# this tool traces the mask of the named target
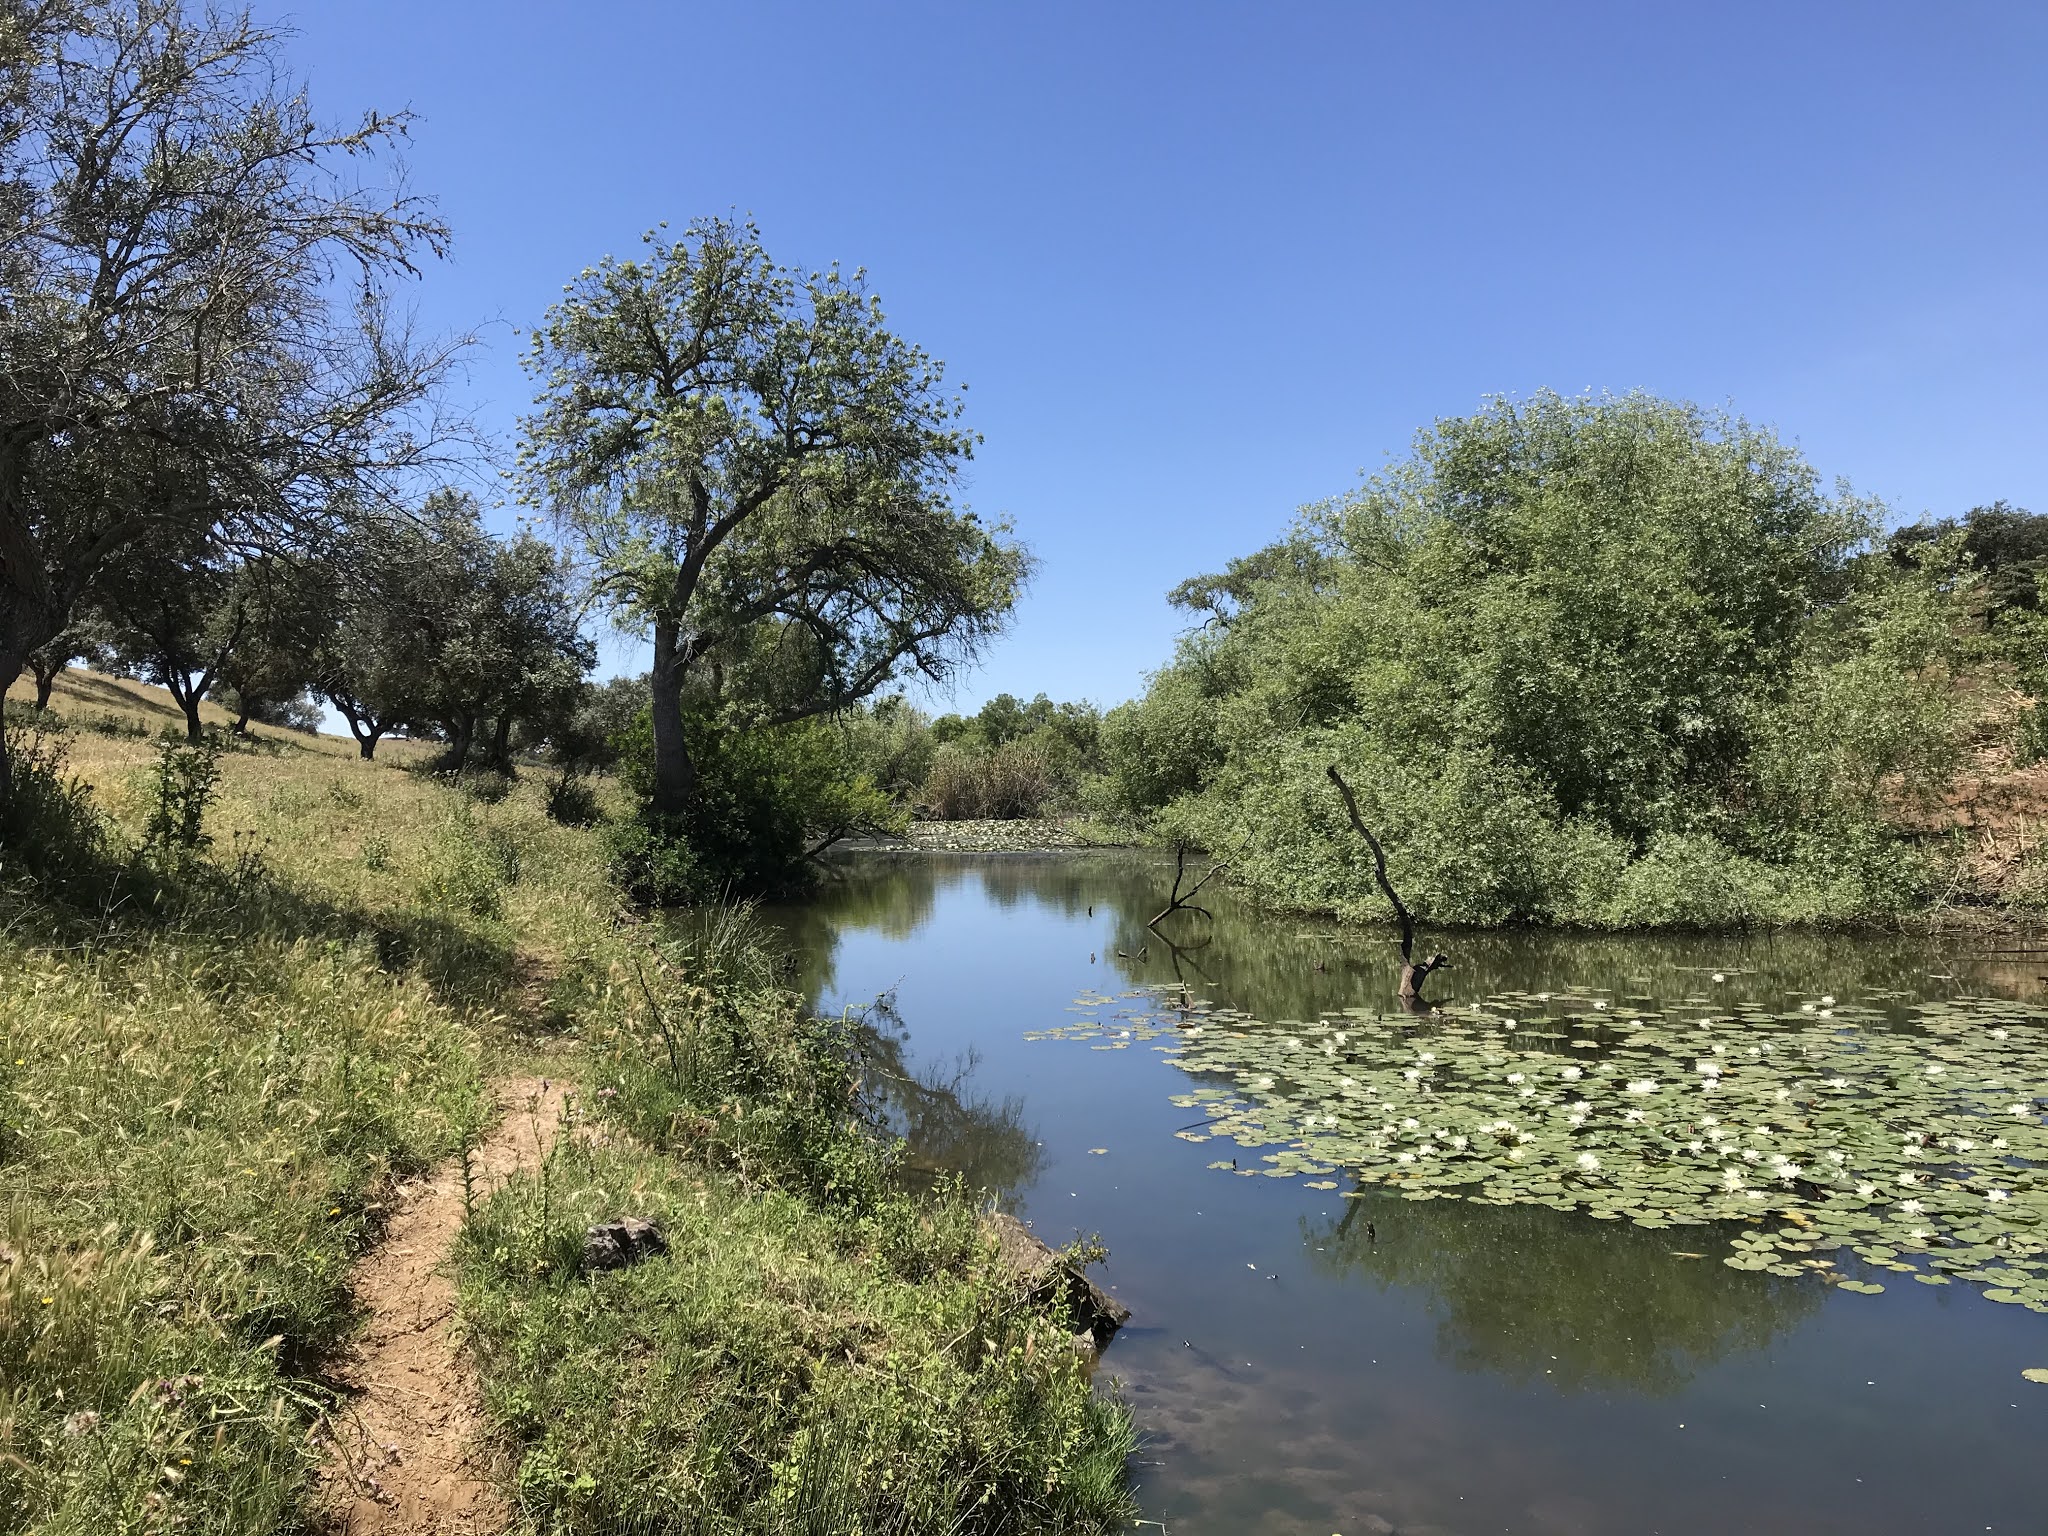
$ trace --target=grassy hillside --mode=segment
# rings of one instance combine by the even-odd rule
[[[804,1015],[739,922],[661,945],[617,906],[594,833],[549,821],[538,774],[512,787],[434,778],[398,743],[364,764],[349,741],[263,730],[226,754],[202,852],[142,851],[159,728],[179,721],[167,698],[139,685],[72,672],[52,702],[62,728],[43,742],[84,785],[61,861],[15,845],[0,859],[0,1532],[296,1530],[312,1521],[335,1363],[356,1325],[349,1270],[380,1235],[395,1182],[463,1155],[488,1123],[494,1080],[535,1071],[579,1084],[568,1134],[537,1172],[476,1207],[459,1252],[465,1326],[481,1357],[485,1406],[521,1529],[598,1530],[635,1518],[696,1530],[1096,1530],[1122,1519],[1127,1420],[1095,1396],[1057,1328],[1019,1306],[962,1197],[901,1195],[858,1102],[858,1037]],[[671,1255],[618,1276],[585,1280],[576,1262],[584,1225],[629,1207],[669,1225]]]

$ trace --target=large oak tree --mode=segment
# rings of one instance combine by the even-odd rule
[[[1003,624],[1028,571],[1028,556],[1001,525],[986,525],[952,499],[958,473],[974,445],[936,359],[893,333],[860,275],[798,271],[772,263],[751,223],[704,219],[675,240],[651,233],[646,260],[605,260],[571,283],[534,338],[529,364],[541,383],[536,412],[525,421],[520,471],[524,496],[553,515],[591,564],[596,589],[622,622],[652,636],[650,683],[655,759],[652,810],[666,816],[689,810],[697,782],[683,727],[683,691],[711,671],[743,660],[774,687],[724,702],[725,729],[765,726],[841,710],[909,671],[944,679]],[[781,664],[756,666],[766,648]]]

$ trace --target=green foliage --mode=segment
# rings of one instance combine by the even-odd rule
[[[238,935],[230,940],[181,931],[153,941],[64,946],[18,915],[0,945],[0,1048],[9,1067],[0,1090],[28,1132],[7,1156],[8,1205],[0,1232],[0,1411],[8,1424],[7,1456],[0,1457],[0,1533],[86,1528],[248,1531],[288,1528],[297,1522],[316,1455],[308,1431],[319,1404],[296,1364],[339,1345],[350,1317],[347,1266],[376,1219],[369,1204],[380,1181],[423,1169],[452,1150],[452,1128],[475,1092],[476,1062],[468,1036],[418,981],[385,976],[365,950]]]
[[[461,1279],[491,1417],[520,1454],[519,1499],[536,1525],[568,1533],[659,1527],[709,1532],[1109,1532],[1131,1518],[1123,1468],[1134,1443],[1128,1417],[1092,1392],[1064,1321],[1028,1307],[959,1188],[912,1197],[889,1180],[895,1154],[862,1098],[862,1034],[847,1021],[815,1020],[776,985],[775,968],[744,910],[707,913],[689,937],[635,961],[635,1007],[613,1009],[593,1035],[588,1100],[630,1136],[611,1143],[563,1138],[542,1174],[516,1182],[485,1205],[463,1234]],[[670,1252],[622,1271],[585,1278],[578,1268],[584,1226],[629,1209],[659,1222]]]
[[[651,809],[654,781],[651,721],[644,711],[621,743],[620,775],[643,809],[631,825],[615,825],[608,834],[620,879],[640,900],[666,903],[702,899],[727,889],[770,891],[799,887],[810,881],[813,854],[846,837],[900,830],[907,819],[862,767],[854,742],[831,721],[811,717],[788,725],[744,729],[723,723],[708,707],[697,707],[684,720],[690,756],[697,774],[697,792],[685,814],[662,819]]]
[[[1100,770],[1102,721],[1089,703],[1056,703],[1040,692],[1028,704],[1005,692],[992,699],[973,717],[944,716],[933,722],[929,734],[935,747],[915,802],[921,813],[936,820],[1033,819],[1074,809],[1080,801],[1083,785]]]
[[[144,846],[169,854],[190,854],[208,846],[212,839],[205,829],[205,815],[218,796],[222,747],[218,737],[208,736],[195,743],[167,736],[159,740],[149,778],[150,813],[143,834]]]
[[[430,910],[451,910],[475,917],[492,918],[502,915],[504,889],[518,881],[522,869],[518,843],[506,829],[486,822],[468,806],[459,804],[442,817],[427,850],[426,870],[419,887],[420,902]]]
[[[1574,400],[1544,394],[1435,425],[1406,459],[1342,499],[1308,508],[1283,542],[1176,590],[1175,601],[1206,618],[1140,700],[1102,722],[1103,776],[1088,788],[1092,810],[1239,854],[1232,872],[1274,901],[1365,916],[1385,910],[1369,869],[1320,775],[1333,762],[1352,776],[1411,907],[1438,922],[1716,923],[1864,917],[1899,911],[1926,892],[1928,867],[1889,830],[1902,806],[1934,804],[1978,715],[1956,616],[1974,581],[1951,537],[1876,556],[1874,508],[1844,492],[1826,497],[1797,453],[1741,420],[1643,396]]]

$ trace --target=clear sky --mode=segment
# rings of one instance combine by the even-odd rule
[[[416,187],[436,196],[458,242],[418,294],[429,325],[490,324],[468,386],[482,420],[509,438],[528,397],[518,336],[586,263],[635,250],[646,227],[735,210],[755,216],[778,261],[866,267],[897,328],[947,362],[985,439],[965,493],[978,512],[1008,515],[1044,564],[1010,634],[940,707],[972,707],[997,690],[1119,702],[1167,657],[1179,626],[1164,589],[1271,539],[1299,504],[1342,491],[1436,417],[1473,411],[1488,394],[1640,388],[1734,408],[1797,441],[1822,473],[1887,499],[1904,520],[2001,498],[2048,510],[2048,2],[1466,3],[1139,3],[965,0],[661,3],[650,0],[261,0],[258,14],[297,26],[291,49],[326,115],[409,106],[420,115],[410,156]]]

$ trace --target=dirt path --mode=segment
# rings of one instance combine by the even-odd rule
[[[382,1242],[357,1264],[351,1287],[371,1321],[341,1376],[354,1393],[335,1425],[335,1443],[323,1478],[339,1530],[349,1536],[491,1536],[505,1528],[511,1514],[489,1476],[476,1438],[481,1422],[470,1366],[452,1336],[456,1297],[447,1262],[464,1217],[462,1167],[452,1161],[427,1178],[399,1188],[399,1207]],[[561,1123],[563,1089],[541,1078],[515,1078],[495,1085],[501,1120],[469,1160],[474,1189],[479,1198],[514,1173],[537,1166]]]

